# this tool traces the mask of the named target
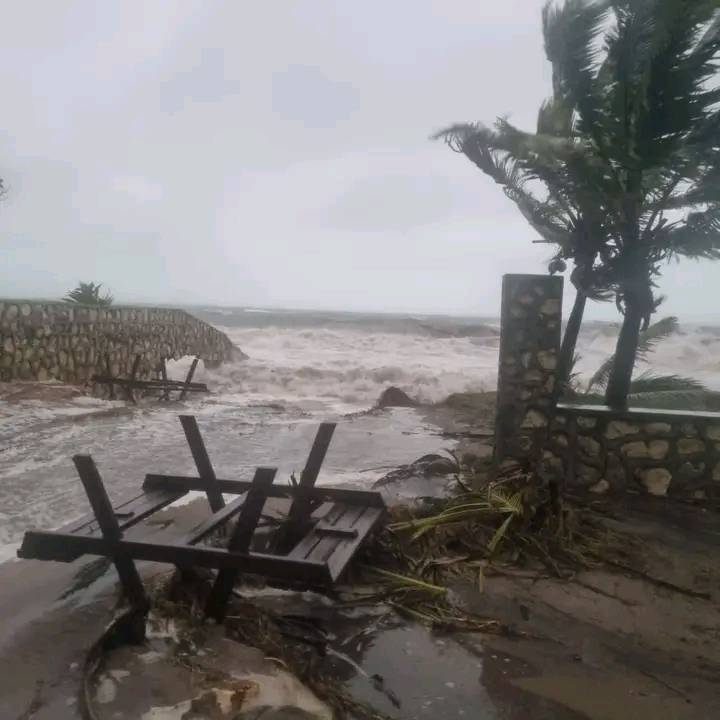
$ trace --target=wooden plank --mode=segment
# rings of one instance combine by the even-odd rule
[[[94,513],[96,517],[104,540],[114,544],[122,539],[122,532],[115,517],[112,506],[99,473],[92,457],[83,455],[74,455],[73,460]],[[142,582],[132,559],[128,557],[112,557],[124,591],[132,605],[144,608],[148,607],[149,603],[143,587]]]
[[[315,487],[309,493],[312,499],[321,502],[345,502],[349,504],[358,504],[384,508],[385,504],[381,494],[377,492],[341,488]],[[186,491],[205,491],[205,486],[202,479],[197,477],[153,474],[147,474],[142,487],[148,489],[182,489]],[[216,485],[222,494],[243,494],[249,490],[251,483],[247,481],[216,478]],[[274,484],[267,491],[268,497],[281,498],[293,498],[294,489],[290,486]]]
[[[168,385],[172,388],[182,389],[186,384],[184,380],[176,380],[170,379],[164,380],[161,378],[153,378],[148,380],[140,380],[136,379],[132,384],[140,386],[157,387]],[[96,374],[92,376],[92,380],[98,382],[111,382],[121,384],[126,384],[131,381],[127,378],[116,378],[100,374]],[[206,384],[199,382],[191,382],[189,388],[207,388]]]
[[[99,375],[92,375],[92,381],[98,383],[104,383],[122,386],[124,387],[130,385],[135,388],[146,389],[163,389],[176,390],[187,389],[188,392],[209,392],[206,383],[193,382],[186,386],[185,381],[177,381],[169,380],[165,381],[157,379],[151,380],[132,380],[124,378],[115,378]]]
[[[168,505],[184,496],[187,492],[170,490],[151,490],[147,492],[141,492],[117,503],[113,508],[113,512],[122,531],[135,525]],[[83,517],[71,523],[60,528],[57,532],[84,535],[101,536],[97,520],[93,514],[88,514]],[[67,557],[68,562],[76,559],[78,555]]]
[[[246,497],[241,511],[238,517],[235,529],[228,543],[228,551],[235,553],[249,553],[251,541],[267,498],[266,489],[271,486],[277,472],[277,468],[258,468]],[[240,570],[235,568],[228,568],[220,571],[214,583],[206,604],[206,614],[221,622],[224,618],[227,605]]]
[[[327,558],[326,562],[333,582],[337,582],[340,578],[354,555],[361,546],[381,523],[385,513],[383,509],[366,507],[361,515],[352,526],[357,532],[357,537],[342,539],[338,543],[333,551]]]
[[[136,354],[132,365],[128,384],[125,387],[127,399],[136,405],[136,400],[134,395],[133,388],[135,382],[141,359],[141,354]]]
[[[199,357],[196,356],[193,361],[187,375],[184,386],[180,394],[179,400],[184,400],[190,384],[194,375],[197,365],[199,361]]]
[[[225,523],[241,510],[245,501],[244,495],[237,498],[215,513],[193,529],[186,537],[185,543],[189,545],[194,545]]]
[[[109,382],[109,399],[112,400],[116,399],[115,391],[115,387],[114,387],[111,369],[110,354],[106,352],[105,359],[107,375],[107,382]]]
[[[59,528],[57,532],[68,533],[80,533],[89,534],[99,529],[94,513],[87,513],[81,517]],[[145,491],[139,490],[117,502],[114,509],[124,513],[123,508],[146,495]],[[149,492],[159,492],[155,489]]]
[[[27,531],[22,545],[17,553],[19,558],[55,560],[55,552],[66,547],[71,553],[127,558],[144,561],[157,562],[189,567],[194,566],[219,569],[235,568],[247,573],[262,575],[271,578],[300,582],[314,585],[327,584],[330,578],[327,568],[324,564],[292,559],[264,553],[237,553],[217,548],[190,546],[180,543],[163,543],[123,539],[116,541],[110,541],[103,538],[66,534],[55,531]],[[61,555],[57,560],[64,561]]]
[[[322,423],[319,427],[293,497],[293,501],[288,512],[287,520],[279,530],[276,541],[276,549],[281,554],[287,553],[300,539],[307,530],[307,526],[312,510],[312,499],[311,492],[314,487],[320,470],[336,427],[335,423]]]
[[[355,553],[380,522],[384,514],[384,510],[380,508],[351,506],[338,503],[327,516],[318,523],[320,533],[317,526],[296,546],[288,556],[291,559],[304,560],[326,564],[333,582],[337,581]],[[333,534],[325,531],[335,528],[339,533]],[[347,532],[353,530],[353,535]]]
[[[306,554],[304,559],[327,563],[327,560],[333,552],[341,540],[338,536],[318,535],[312,529],[308,534],[309,539],[315,538],[319,541],[312,545],[312,550]],[[345,528],[352,528],[357,519],[361,517],[365,509],[365,506],[352,506],[340,504],[341,512],[335,514],[335,516],[329,519],[324,519],[326,526],[334,527],[339,525]]]
[[[160,364],[160,370],[161,380],[164,384],[168,384],[167,369],[166,358],[162,356]],[[163,391],[161,398],[164,401],[169,401],[170,397],[170,388],[166,387]]]
[[[216,475],[195,417],[191,415],[180,415],[179,418],[199,475],[206,482],[206,493],[209,504],[214,514],[226,505],[222,495],[215,485]]]
[[[316,547],[324,539],[310,530],[290,552],[287,556],[293,559],[299,559],[306,560]],[[330,509],[326,515],[320,520],[331,526],[337,522],[352,506],[342,503],[336,503]]]

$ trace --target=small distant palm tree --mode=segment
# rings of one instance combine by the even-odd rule
[[[108,292],[101,296],[100,292],[103,284],[90,282],[88,283],[80,282],[76,288],[70,291],[64,299],[67,302],[89,305],[108,306],[112,304],[114,299],[112,295]]]

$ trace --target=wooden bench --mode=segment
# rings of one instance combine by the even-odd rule
[[[191,382],[200,359],[198,356],[194,358],[184,381],[170,380],[167,376],[166,360],[163,358],[157,370],[159,377],[151,380],[138,380],[137,376],[142,357],[140,353],[136,355],[131,369],[129,378],[118,378],[111,375],[109,354],[106,354],[106,374],[96,374],[92,376],[91,382],[108,386],[108,399],[116,399],[115,386],[123,388],[126,400],[136,404],[135,389],[151,393],[158,392],[161,400],[169,401],[171,392],[178,391],[178,400],[184,400],[188,392],[209,392],[206,383]]]
[[[124,591],[131,603],[147,609],[148,600],[133,560],[140,560],[171,563],[179,567],[201,566],[219,570],[206,606],[206,614],[222,620],[234,585],[241,572],[263,575],[270,581],[306,587],[328,586],[338,581],[356,551],[381,522],[385,512],[385,506],[380,493],[314,486],[335,429],[335,424],[321,423],[298,484],[275,485],[276,468],[257,468],[252,482],[217,478],[195,418],[182,415],[180,419],[198,471],[198,477],[147,474],[141,491],[112,505],[93,459],[89,456],[77,455],[73,459],[94,513],[54,531],[27,531],[18,553],[18,557],[70,562],[84,554],[108,556],[113,559]],[[212,513],[180,541],[167,543],[123,538],[123,532],[191,491],[202,491],[207,497]],[[279,526],[271,552],[255,552],[251,547],[267,498],[285,498],[291,501],[287,516]],[[203,540],[226,525],[235,515],[237,521],[224,549],[200,545]],[[238,495],[226,505],[224,494]]]

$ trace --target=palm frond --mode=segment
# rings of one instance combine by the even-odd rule
[[[532,176],[517,160],[515,155],[500,146],[499,136],[493,131],[480,125],[463,124],[453,126],[438,133],[433,137],[444,140],[455,151],[463,154],[482,171],[502,187],[507,197],[513,201],[523,215],[544,240],[567,248],[571,243],[570,231],[561,209],[551,200],[541,200],[528,190],[527,185]]]
[[[108,293],[101,295],[102,283],[90,283],[80,282],[77,287],[70,291],[64,299],[67,302],[81,304],[104,306],[111,305],[114,300],[113,296]]]
[[[561,7],[551,1],[545,5],[542,15],[543,35],[546,55],[553,68],[553,93],[556,97],[561,98],[578,111],[582,121],[588,126],[599,125],[601,102],[599,88],[596,81],[600,61],[597,39],[602,30],[608,11],[608,3],[600,0],[567,0]]]
[[[664,246],[668,257],[679,256],[694,258],[720,259],[720,202],[702,211],[688,213],[685,219],[659,229],[656,234]]]
[[[628,406],[636,408],[655,408],[667,410],[681,409],[694,410],[703,410],[706,406],[707,393],[703,390],[671,390],[669,391],[659,391],[650,393],[630,394],[627,396]]]
[[[640,334],[636,356],[636,361],[647,362],[648,356],[659,342],[678,331],[679,325],[676,317],[670,316],[658,321],[649,326],[645,331]],[[614,353],[604,361],[592,377],[588,385],[588,390],[596,388],[600,389],[606,387],[615,359]]]
[[[649,370],[644,372],[632,381],[630,388],[630,395],[652,394],[660,392],[676,392],[699,391],[706,392],[707,388],[699,381],[693,378],[682,376],[676,374],[664,375],[660,375]]]

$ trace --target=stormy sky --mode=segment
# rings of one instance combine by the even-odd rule
[[[498,311],[501,274],[509,272],[543,272],[549,249],[531,243],[535,235],[495,184],[440,143],[428,140],[432,132],[457,121],[490,121],[507,113],[515,123],[532,130],[538,105],[549,94],[550,74],[542,49],[539,0],[366,0],[359,2],[320,0],[126,0],[122,2],[31,1],[7,5],[0,28],[0,81],[4,109],[0,123],[0,174],[10,189],[0,208],[0,297],[59,297],[79,280],[103,281],[120,301],[245,305],[305,308],[486,314]],[[666,310],[688,316],[713,313],[703,288],[720,279],[720,265],[685,263],[668,269],[661,289],[670,295]],[[594,314],[615,317],[613,307],[605,306]]]

